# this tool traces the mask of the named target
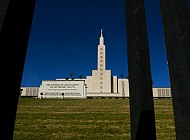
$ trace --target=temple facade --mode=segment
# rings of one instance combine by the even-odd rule
[[[127,78],[119,78],[116,76],[112,76],[111,71],[106,69],[106,46],[104,42],[103,29],[101,29],[100,35],[99,44],[97,47],[98,51],[97,58],[97,68],[96,70],[92,70],[92,75],[87,77],[83,79],[64,79],[46,80],[42,80],[41,86],[37,87],[21,87],[22,96],[35,96],[39,98],[47,97],[50,98],[54,98],[58,97],[59,98],[63,98],[63,94],[65,99],[67,97],[72,98],[83,98],[104,97],[129,97],[129,82]],[[153,88],[153,97],[171,97],[171,93],[170,88]],[[78,86],[77,86],[76,82],[79,82],[84,81],[84,83]],[[76,86],[64,86],[67,85],[74,85]],[[72,97],[72,95],[76,95],[74,96]]]
[[[92,76],[87,76],[85,81],[86,81],[87,88],[87,92],[90,96],[90,94],[94,96],[97,95],[102,94],[110,96],[113,94],[118,94],[119,97],[119,94],[128,95],[128,79],[118,79],[117,76],[112,76],[111,71],[106,69],[106,47],[104,43],[103,29],[101,29],[101,31],[98,48],[97,61],[97,70],[92,70]]]

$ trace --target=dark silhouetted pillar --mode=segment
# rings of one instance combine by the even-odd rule
[[[154,110],[154,106],[152,88],[152,83],[149,53],[148,44],[148,39],[146,26],[146,22],[144,4],[144,0],[126,0],[126,17],[127,37],[128,59],[128,69],[129,83],[130,105],[130,111],[131,133],[131,140],[155,140],[156,138],[155,115]]]
[[[174,114],[176,137],[177,140],[190,140],[190,11],[189,9],[188,0],[160,0],[160,6],[163,24],[166,45],[167,55],[169,70],[170,79],[172,95]]]
[[[1,31],[4,19],[6,12],[8,6],[9,0],[1,0],[0,3],[0,34],[1,32]]]
[[[33,15],[35,6],[35,0],[0,0],[0,37],[1,59],[1,84],[0,107],[0,140],[12,140],[13,138],[15,121],[16,119],[17,106],[20,93],[20,89],[25,59],[29,38],[32,22]]]

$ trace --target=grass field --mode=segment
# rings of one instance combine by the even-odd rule
[[[16,121],[15,125],[14,140],[80,140],[130,140],[130,124],[129,99],[96,99],[76,100],[44,99],[20,98],[19,101]],[[172,101],[169,99],[154,99],[155,106],[156,126],[157,136],[157,140],[175,140],[175,129],[174,125],[173,116]]]

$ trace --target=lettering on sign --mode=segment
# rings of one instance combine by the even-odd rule
[[[43,93],[43,97],[64,97],[62,96],[67,97],[86,97],[86,95],[84,89],[84,81],[43,81],[41,86],[40,89],[40,93]]]

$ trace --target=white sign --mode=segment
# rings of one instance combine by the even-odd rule
[[[61,99],[68,98],[86,98],[86,92],[85,81],[83,80],[56,80],[54,81],[42,81],[42,83],[40,87],[38,97],[41,98],[63,98]]]

